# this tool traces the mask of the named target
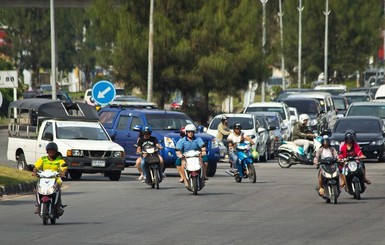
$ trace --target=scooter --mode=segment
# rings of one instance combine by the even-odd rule
[[[192,150],[185,152],[183,155],[186,161],[185,168],[184,167],[185,174],[188,184],[189,185],[185,187],[190,191],[192,191],[194,195],[197,195],[200,190],[205,186],[204,176],[204,172],[202,167],[201,152],[199,151]]]
[[[50,220],[51,224],[55,224],[57,219],[62,215],[64,211],[60,201],[61,200],[60,195],[60,188],[58,184],[56,179],[59,175],[59,172],[50,170],[46,170],[44,171],[40,171],[36,173],[39,178],[36,188],[36,197],[38,205],[40,210],[39,215],[42,218],[44,226],[48,224],[48,220]]]
[[[158,148],[153,146],[145,146],[143,147],[142,156],[144,159],[146,168],[142,171],[146,171],[148,178],[147,177],[146,183],[152,187],[150,188],[154,188],[159,189],[159,184],[162,180],[162,170],[160,167],[160,162],[158,154]]]
[[[313,159],[315,156],[315,152],[322,146],[321,143],[322,136],[316,136],[313,140],[312,146],[309,147],[308,152],[304,152],[303,146],[297,146],[294,142],[288,141],[283,141],[280,147],[278,148],[276,156],[278,157],[278,163],[281,168],[288,168],[292,166],[297,164],[306,165],[313,165]],[[307,156],[309,153],[310,157]]]
[[[322,186],[323,187],[325,191],[324,195],[320,196],[328,203],[337,204],[337,198],[339,197],[340,193],[339,183],[340,173],[338,164],[336,159],[328,158],[324,159],[320,159],[319,166],[321,170]]]
[[[355,157],[349,157],[351,158],[345,159],[345,164],[342,170],[342,172],[345,176],[347,189],[345,189],[346,191],[356,199],[359,200],[361,199],[361,193],[363,193],[364,192],[366,188],[364,182],[364,177],[363,170],[360,164],[359,165],[359,160],[354,158]]]
[[[250,183],[256,183],[256,172],[255,168],[253,164],[254,159],[251,153],[251,148],[250,144],[246,143],[238,143],[236,147],[236,153],[238,160],[237,165],[236,163],[237,169],[236,167],[237,171],[236,173],[232,173],[228,171],[225,172],[234,177],[236,182],[240,183],[241,182],[243,178],[249,178]]]

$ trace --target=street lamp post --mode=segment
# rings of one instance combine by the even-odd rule
[[[154,4],[154,0],[151,0],[150,3],[150,10],[149,29],[149,41],[148,60],[148,72],[147,91],[147,101],[150,102],[152,101],[153,93],[153,14]]]
[[[260,0],[262,4],[263,15],[262,16],[262,33],[263,31],[262,40],[262,51],[265,59],[266,52],[265,48],[266,40],[266,2],[267,4],[268,0]],[[266,85],[264,79],[262,80],[262,84],[261,93],[262,101],[263,103],[266,99]]]
[[[283,22],[282,17],[283,19],[282,4],[282,0],[279,0],[279,11],[278,15],[280,20],[280,30],[281,48],[281,65],[282,81],[282,85],[284,91],[285,89],[285,65],[284,61],[283,44]]]
[[[302,12],[304,8],[303,6],[302,8],[302,0],[299,0],[299,7],[297,8],[299,12],[299,20],[298,45],[298,88],[301,88],[301,79],[302,81],[301,75],[302,71],[301,62],[301,58],[302,40]]]
[[[324,58],[324,84],[326,85],[328,82],[328,17],[330,13],[329,8],[329,0],[326,0],[326,11],[324,12],[325,18],[325,41]]]
[[[56,82],[56,47],[55,28],[54,8],[54,0],[50,0],[50,16],[51,36],[51,76],[52,96],[52,100],[56,100],[57,99]]]

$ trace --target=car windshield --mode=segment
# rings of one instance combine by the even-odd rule
[[[347,99],[349,103],[358,102],[363,102],[370,101],[370,97],[366,95],[356,95],[354,96],[345,96]]]
[[[95,122],[76,122],[70,121],[72,122],[58,122],[56,123],[57,127],[57,138],[60,139],[93,140],[109,140],[109,138],[107,134],[103,128],[101,127],[99,123]]]
[[[230,117],[228,118],[228,122],[229,128],[233,129],[232,128],[232,126],[235,122],[239,122],[241,125],[243,130],[250,130],[254,128],[254,126],[253,119],[250,117]],[[221,122],[220,117],[215,117],[209,127],[210,129],[217,130],[218,128],[219,123]]]
[[[246,113],[255,112],[278,112],[284,120],[287,119],[285,114],[284,109],[283,107],[257,107],[251,106],[246,109]]]
[[[279,119],[277,116],[266,116],[271,127],[272,126],[278,128],[280,128],[280,124]]]
[[[297,109],[298,114],[319,114],[319,107],[316,101],[312,101],[294,100],[285,100],[284,102],[289,106]]]
[[[333,101],[336,109],[339,110],[346,110],[347,108],[346,104],[344,99],[340,98],[333,98]]]
[[[335,133],[343,133],[347,131],[348,129],[353,130],[357,133],[374,133],[381,132],[381,128],[379,122],[376,120],[369,120],[371,119],[363,120],[362,118],[358,119],[353,118],[349,118],[349,120],[340,120],[338,121],[334,130]]]
[[[348,112],[348,116],[376,116],[381,118],[385,118],[385,105],[377,106],[373,105],[361,106],[356,106],[354,105],[350,107]]]
[[[179,130],[183,127],[184,127],[188,124],[193,124],[193,122],[191,118],[184,114],[177,114],[164,113],[160,114],[148,114],[146,115],[146,119],[147,123],[151,126],[153,130]]]

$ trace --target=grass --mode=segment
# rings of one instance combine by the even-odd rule
[[[21,171],[14,168],[12,168],[4,166],[0,166],[0,186],[9,185],[16,185],[23,182],[29,182],[36,181],[36,178],[35,178],[31,176],[31,172],[25,171]]]

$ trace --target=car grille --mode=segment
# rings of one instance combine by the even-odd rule
[[[85,150],[87,151],[83,151],[83,155],[86,157],[93,157],[97,158],[104,157],[111,157],[112,155],[112,151],[93,151],[87,150],[89,151]]]

